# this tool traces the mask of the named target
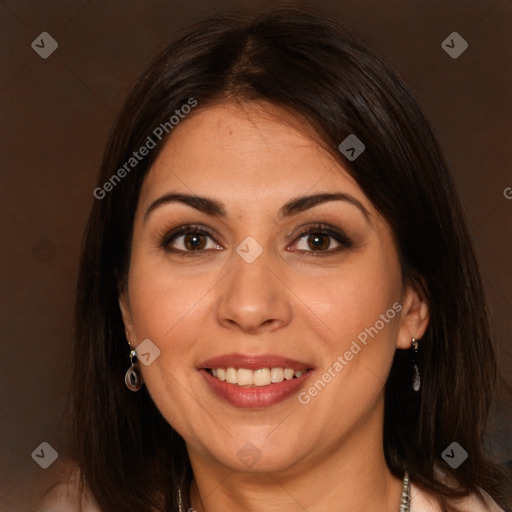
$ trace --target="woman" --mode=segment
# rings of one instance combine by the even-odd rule
[[[169,46],[138,81],[114,128],[104,157],[82,255],[76,314],[77,336],[73,392],[75,480],[67,487],[81,487],[88,507],[108,511],[340,511],[427,511],[500,510],[506,503],[504,475],[482,453],[481,441],[496,376],[496,365],[478,268],[457,196],[432,132],[414,100],[382,59],[333,22],[310,10],[289,8],[268,11],[253,20],[238,16],[202,22]]]

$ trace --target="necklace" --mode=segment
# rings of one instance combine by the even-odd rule
[[[405,471],[403,482],[401,499],[400,504],[399,512],[410,512],[410,484],[409,475],[407,471]],[[181,490],[178,490],[178,498],[179,512],[184,512],[183,503],[182,501]]]
[[[410,512],[410,484],[409,475],[407,471],[405,471],[403,482],[402,492],[399,512]]]

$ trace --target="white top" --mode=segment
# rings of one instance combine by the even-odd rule
[[[76,488],[72,483],[64,484],[59,485],[52,490],[39,505],[39,510],[51,510],[51,512],[72,512],[78,510]],[[473,495],[453,503],[459,506],[460,510],[464,512],[504,512],[485,492],[486,502],[483,502]],[[435,502],[433,498],[417,488],[411,482],[411,505],[410,512],[439,512],[440,508]],[[101,512],[100,510],[89,503],[88,502],[82,512]]]
[[[453,501],[454,505],[458,506],[461,511],[466,512],[504,512],[492,499],[485,491],[484,494],[486,501],[484,502],[474,495],[464,498],[459,501]],[[441,510],[433,498],[426,493],[420,490],[411,483],[411,505],[410,512],[438,512]]]

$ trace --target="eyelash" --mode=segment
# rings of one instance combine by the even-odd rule
[[[350,248],[354,247],[352,240],[341,230],[322,223],[319,223],[312,225],[297,235],[295,240],[300,240],[305,237],[313,235],[325,235],[335,240],[339,245],[338,247],[328,250],[311,250],[307,251],[301,250],[296,250],[293,252],[298,252],[304,255],[308,254],[315,257],[325,257],[333,255]]]
[[[351,239],[342,231],[325,224],[318,223],[297,235],[296,240],[300,240],[307,235],[312,235],[317,234],[329,236],[340,244],[337,248],[323,251],[319,250],[312,250],[308,251],[300,250],[295,250],[292,252],[307,253],[315,257],[323,257],[335,254],[343,250],[352,248],[354,245]],[[166,234],[162,239],[159,246],[167,252],[171,253],[180,254],[184,257],[192,257],[201,255],[206,249],[194,251],[175,249],[170,248],[170,244],[178,237],[189,234],[201,235],[209,237],[214,241],[214,230],[196,225],[184,225]]]

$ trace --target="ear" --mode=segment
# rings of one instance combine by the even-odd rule
[[[430,318],[430,313],[429,306],[424,293],[418,283],[408,283],[405,288],[402,299],[402,309],[397,344],[397,348],[402,349],[407,349],[411,347],[411,342],[412,338],[421,339],[427,329]]]
[[[125,328],[127,340],[130,344],[136,342],[136,337],[132,319],[131,310],[127,294],[124,291],[119,293],[119,297],[118,301],[122,317],[123,323]]]

